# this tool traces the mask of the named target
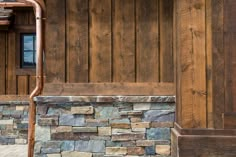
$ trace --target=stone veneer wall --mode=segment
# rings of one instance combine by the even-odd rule
[[[173,125],[175,112],[175,97],[170,97],[164,96],[160,97],[137,97],[133,96],[127,97],[115,96],[117,97],[37,97],[35,100],[37,103],[36,142],[35,147],[35,157],[102,157],[147,156],[155,156],[166,157],[170,156],[170,129]]]
[[[20,144],[27,144],[28,124],[28,102],[0,102],[0,145]]]

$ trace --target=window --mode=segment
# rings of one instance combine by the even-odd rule
[[[36,64],[36,37],[35,33],[32,33],[28,34],[30,33],[26,34],[28,33],[25,33],[21,34],[21,68],[35,68]]]

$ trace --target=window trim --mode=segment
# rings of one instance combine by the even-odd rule
[[[26,25],[28,26],[16,26],[15,24],[14,28],[16,35],[16,45],[15,43],[16,47],[16,58],[15,62],[16,66],[16,74],[19,75],[35,75],[36,69],[37,68],[31,68],[33,67],[27,68],[21,68],[21,42],[19,41],[21,41],[20,37],[21,39],[21,34],[28,33],[30,34],[31,32],[32,34],[36,33],[36,29],[35,26],[31,25],[33,26]]]

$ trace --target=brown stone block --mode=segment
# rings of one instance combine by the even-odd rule
[[[98,134],[96,133],[76,133],[68,132],[64,132],[62,133],[52,133],[51,135],[51,139],[54,140],[89,140],[90,138],[90,136],[95,136]]]
[[[111,126],[113,128],[122,128],[120,129],[124,128],[122,129],[127,129],[131,128],[131,125],[127,123],[112,123]]]
[[[135,123],[131,123],[131,127],[134,128],[150,128],[150,122],[139,122]]]
[[[122,134],[118,135],[120,134],[116,135],[112,135],[112,141],[127,141],[136,140],[140,140],[145,139],[145,134],[137,133],[132,133],[130,134]]]
[[[145,151],[143,147],[128,147],[127,150],[127,154],[130,155],[144,155]]]
[[[80,107],[79,105],[79,107],[77,106],[75,107],[71,107],[71,113],[74,114],[93,114],[94,113],[94,109],[93,106],[84,106]]]

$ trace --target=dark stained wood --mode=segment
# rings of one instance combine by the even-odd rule
[[[65,35],[65,8],[66,10],[65,4],[65,0],[47,0],[46,2],[47,8],[51,8],[47,10],[46,19],[47,17],[46,28],[46,41],[47,39],[46,46],[46,68],[46,77],[47,77],[46,81],[49,83],[58,83],[58,82],[62,83],[66,81],[65,66],[66,65],[65,60],[65,42],[66,38]]]
[[[236,134],[236,130],[234,129],[184,129],[177,125],[174,126],[176,127],[171,130],[172,134],[172,149],[171,149],[173,154],[172,155],[184,157],[214,157],[218,156],[223,157],[234,157],[236,154],[235,148],[236,140],[235,136]]]
[[[135,1],[133,0],[113,0],[113,25],[112,23],[113,29],[113,60],[112,58],[113,64],[113,81],[116,82],[135,82]]]
[[[89,39],[90,39],[89,45],[90,69],[89,78],[90,82],[111,82],[111,28],[111,0],[91,0],[89,1],[90,9],[89,7],[90,18],[89,16],[90,21],[89,26],[90,24],[90,35]]]
[[[36,24],[35,15],[35,14],[33,10],[32,9],[29,13],[29,20],[28,18],[29,22],[28,20],[29,25],[35,25]]]
[[[16,76],[15,72],[16,64],[14,63],[16,63],[15,59],[16,61],[15,55],[16,57],[16,53],[15,40],[16,42],[15,33],[13,32],[9,32],[8,36],[8,40],[7,63],[7,84],[6,93],[9,94],[16,94]],[[9,44],[10,43],[12,44]]]
[[[177,90],[176,92],[180,95],[177,98],[177,110],[178,120],[181,119],[180,124],[183,128],[205,128],[207,124],[206,111],[206,71],[206,61],[205,38],[206,34],[205,25],[205,0],[193,1],[178,0],[176,5],[176,10],[177,14],[176,18],[176,37],[177,43],[176,47],[177,63],[177,67],[176,76]]]
[[[223,29],[224,25],[223,14],[224,10],[223,1],[220,1],[212,0],[212,5],[211,3],[212,9],[212,91],[213,115],[214,127],[217,128],[222,128],[223,126],[222,117],[222,113],[224,113],[225,99],[225,64],[224,45],[223,46],[224,35]]]
[[[174,87],[173,83],[88,83],[74,83],[76,84],[71,83],[69,84],[45,84],[43,95],[48,95],[52,96],[55,95],[59,96],[61,95],[68,96],[89,95],[159,95],[174,95]]]
[[[29,90],[28,92],[29,89],[28,84],[29,84],[28,80],[28,76],[17,76],[17,94],[20,95],[25,95],[29,94]]]
[[[159,12],[160,22],[159,20],[160,28],[160,60],[160,81],[163,82],[173,82],[174,76],[173,74],[174,70],[173,65],[174,67],[173,60],[173,14],[173,0],[160,0],[159,3]]]
[[[159,46],[158,41],[159,35],[158,37],[159,32],[158,25],[158,5],[157,0],[136,0],[136,29],[137,33],[136,46],[136,61],[137,65],[136,70],[136,78],[137,82],[159,82]]]
[[[224,113],[223,119],[224,129],[236,129],[236,113]]]
[[[88,19],[89,21],[88,14],[88,0],[70,0],[68,1],[67,2],[67,18],[66,16],[67,24],[67,60],[67,82],[73,83],[80,82],[88,82],[88,41]]]
[[[197,128],[191,129],[182,128],[178,125],[176,123],[174,127],[177,132],[182,135],[195,135],[212,136],[235,136],[236,134],[236,130],[234,129],[221,129],[205,128]]]
[[[225,72],[226,79],[225,108],[225,112],[235,112],[236,114],[236,96],[235,98],[236,92],[236,82],[235,78],[236,74],[236,45],[235,47],[236,39],[236,24],[235,20],[236,14],[236,1],[230,0],[225,0],[224,3],[224,41],[225,61]]]
[[[18,9],[14,11],[15,17],[14,21],[15,23],[13,24],[18,25],[28,25],[29,23],[29,11],[28,10],[30,9],[23,9],[25,10],[21,9]]]
[[[0,32],[0,94],[2,95],[6,94],[6,42],[7,44],[6,40],[7,39],[6,37],[6,33],[4,32]]]

